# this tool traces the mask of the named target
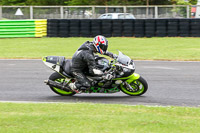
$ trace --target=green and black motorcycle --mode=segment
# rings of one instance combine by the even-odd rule
[[[102,77],[93,77],[88,75],[87,78],[91,81],[92,87],[87,89],[87,90],[80,92],[83,93],[114,93],[122,91],[123,92],[128,95],[133,96],[139,96],[143,94],[147,91],[148,87],[148,85],[145,79],[138,74],[134,73],[135,69],[135,65],[132,59],[121,52],[119,50],[119,55],[114,59],[110,61],[103,57],[98,57],[100,56],[95,57],[96,64],[99,69],[106,73],[107,73],[111,74],[113,78],[110,80],[106,80]],[[50,75],[49,79],[44,81],[51,89],[53,91],[58,94],[62,96],[71,96],[78,93],[66,86],[71,82],[75,82],[76,80],[71,74],[70,70],[71,66],[71,59],[65,59],[65,57],[61,56],[47,56],[42,59],[45,64],[53,70],[55,71],[54,73]]]

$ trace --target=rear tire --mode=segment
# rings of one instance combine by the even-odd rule
[[[145,79],[140,76],[141,77],[137,80],[134,80],[134,81],[130,83],[131,87],[135,90],[130,90],[127,88],[122,84],[121,85],[121,91],[128,95],[133,96],[139,96],[143,94],[147,91],[148,87],[148,85]]]
[[[63,96],[72,96],[77,93],[73,92],[68,92],[55,87],[49,85],[50,89],[57,94]],[[54,73],[50,75],[49,79],[54,81],[57,82],[61,83],[62,82],[66,79],[58,73],[56,72],[54,72]]]

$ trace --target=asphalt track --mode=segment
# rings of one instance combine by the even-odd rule
[[[108,94],[78,94],[74,96],[70,97],[66,97],[60,96],[51,91],[48,86],[43,83],[43,80],[47,79],[53,71],[44,65],[41,60],[0,60],[0,101],[16,101],[39,102],[80,102],[105,103],[123,104],[138,105],[159,105],[167,106],[171,105],[176,106],[200,106],[200,62],[186,62],[164,61],[135,61],[136,67],[136,73],[138,73],[144,77],[147,80],[149,87],[148,91],[142,96],[129,96],[122,93]]]

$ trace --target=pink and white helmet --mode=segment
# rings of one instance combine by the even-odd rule
[[[104,36],[100,35],[96,36],[93,40],[93,43],[98,53],[99,52],[100,54],[104,54],[107,50],[108,46],[108,42],[106,38]]]

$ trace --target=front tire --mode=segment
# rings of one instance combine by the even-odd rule
[[[130,90],[127,86],[126,88],[123,84],[121,84],[120,88],[121,86],[121,91],[128,95],[133,96],[139,96],[143,94],[147,91],[148,87],[148,85],[145,79],[140,76],[140,78],[136,80],[135,80],[132,82],[130,84],[133,89],[134,90]]]
[[[76,93],[74,92],[68,91],[70,92],[68,92],[55,87],[49,85],[50,89],[57,94],[63,96],[72,96]],[[56,72],[54,72],[54,73],[50,75],[49,79],[59,83],[61,83],[66,79],[58,73]]]

